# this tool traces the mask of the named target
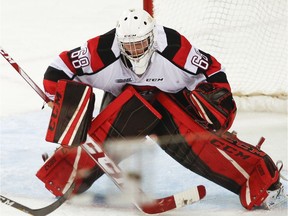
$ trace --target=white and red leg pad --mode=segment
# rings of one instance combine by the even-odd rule
[[[89,175],[89,171],[96,165],[95,163],[84,150],[80,147],[66,147],[60,146],[51,157],[48,158],[43,165],[36,174],[36,175],[41,181],[45,183],[45,187],[52,193],[56,196],[62,196],[70,186],[74,182],[76,182],[74,193],[76,193],[78,189],[82,182],[82,179]]]

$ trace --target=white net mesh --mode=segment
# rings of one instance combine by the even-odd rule
[[[287,112],[287,37],[287,0],[204,0],[200,1],[192,0],[154,0],[154,16],[159,24],[174,28],[191,40],[194,45],[217,58],[224,66],[233,92],[235,96],[240,96],[241,100],[247,97],[251,102],[251,96],[255,97],[258,96],[257,103],[249,103],[248,109],[259,110]],[[238,107],[245,109],[245,102],[238,102]],[[276,98],[275,102],[271,102],[271,98]],[[266,96],[270,99],[266,100]]]

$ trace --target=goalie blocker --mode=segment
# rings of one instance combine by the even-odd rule
[[[92,121],[91,126],[88,132],[91,137],[99,143],[104,144],[108,139],[117,137],[121,138],[129,136],[140,136],[153,133],[157,135],[159,145],[173,158],[185,167],[234,193],[239,195],[241,203],[245,208],[250,209],[261,204],[268,195],[267,190],[269,189],[273,190],[279,186],[279,173],[273,161],[266,153],[255,147],[238,139],[235,135],[227,132],[221,134],[213,131],[195,121],[179,101],[177,101],[170,95],[160,92],[154,92],[155,100],[146,101],[133,87],[129,86],[96,117]],[[82,152],[76,147],[72,148],[60,147],[45,163],[37,173],[38,178],[44,182],[47,188],[55,195],[62,195],[65,190],[69,185],[72,179],[77,181],[75,192],[82,192],[90,187],[92,183],[102,175],[102,173],[90,158]],[[65,97],[61,108],[65,107]],[[67,88],[65,94],[69,92]]]
[[[91,122],[94,107],[95,97],[92,90],[92,87],[84,84],[71,81],[59,80],[57,84],[57,90],[55,94],[54,103],[52,112],[46,136],[46,140],[49,142],[59,143],[61,144],[70,146],[75,145],[79,145],[85,141],[86,139],[88,129]]]

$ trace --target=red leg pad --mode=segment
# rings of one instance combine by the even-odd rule
[[[249,179],[246,182],[242,187],[240,193],[240,199],[241,203],[246,209],[250,210],[255,206],[260,206],[265,199],[268,195],[267,190],[269,186],[276,182],[279,178],[279,172],[275,170],[275,175],[272,179],[266,165],[263,160],[260,160],[255,166],[255,168],[250,175]]]
[[[36,175],[41,181],[45,183],[45,187],[52,193],[56,196],[62,196],[73,182],[73,181],[77,182],[75,187],[74,192],[77,192],[77,190],[81,184],[83,178],[89,174],[89,170],[93,168],[96,164],[87,154],[81,147],[64,147],[60,146],[55,152],[44,164],[39,170]]]
[[[115,99],[92,121],[91,126],[88,133],[96,142],[102,144],[109,136],[109,135],[118,138],[125,137],[134,136],[147,135],[149,132],[157,123],[162,117],[158,111],[154,109],[152,105],[145,100],[132,86],[129,86]],[[125,122],[125,124],[121,124],[121,122]],[[117,137],[117,133],[119,136]],[[140,125],[139,120],[141,123]]]
[[[196,122],[185,112],[167,95],[163,93],[159,93],[157,99],[171,115],[178,128],[181,135],[185,138],[186,142],[191,148],[189,155],[194,157],[185,166],[189,169],[220,185],[235,193],[240,195],[241,204],[246,208],[250,209],[261,204],[267,195],[267,189],[279,180],[279,173],[276,166],[270,157],[264,152],[254,146],[240,140],[234,135],[228,132],[220,134],[208,130]],[[178,161],[181,163],[182,158]]]

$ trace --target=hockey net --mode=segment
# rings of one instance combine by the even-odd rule
[[[287,112],[287,37],[287,0],[204,0],[200,1],[192,0],[183,0],[179,1],[171,0],[144,0],[144,8],[154,16],[159,24],[176,29],[190,39],[194,46],[216,57],[224,65],[239,110],[244,110],[283,112]]]

